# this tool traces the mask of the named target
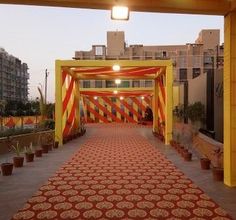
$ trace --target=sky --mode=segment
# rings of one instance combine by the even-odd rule
[[[56,59],[73,59],[75,50],[90,50],[93,44],[101,44],[106,45],[106,31],[125,31],[125,35],[126,43],[131,44],[156,45],[168,45],[194,43],[201,29],[221,29],[221,44],[223,41],[223,26],[224,18],[220,16],[187,15],[179,14],[149,13],[131,12],[129,21],[115,21],[110,19],[110,11],[102,10],[79,9],[31,6],[5,5],[0,5],[0,25],[1,29],[0,36],[0,47],[2,47],[9,53],[17,57],[28,64],[30,76],[29,83],[29,99],[34,99],[39,96],[37,89],[38,86],[44,86],[45,70],[47,69],[49,73],[48,82],[48,91],[47,96],[49,101],[53,102],[55,98],[54,66]]]

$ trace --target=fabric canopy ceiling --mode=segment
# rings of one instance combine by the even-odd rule
[[[124,91],[117,89],[118,93],[116,94],[113,93],[113,91],[80,91],[81,96],[82,95],[89,96],[110,97],[132,97],[145,96],[143,97],[151,96],[153,91],[141,90]],[[113,89],[116,90],[116,88]]]
[[[131,79],[140,78],[156,78],[160,73],[161,68],[157,67],[120,67],[122,68],[118,71],[114,71],[111,67],[91,67],[87,68],[81,67],[83,68],[71,68],[72,73],[76,79],[77,78],[86,79],[86,78],[91,79],[104,78],[108,79],[113,78],[133,78]]]

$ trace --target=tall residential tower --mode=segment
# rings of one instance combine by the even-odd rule
[[[17,101],[26,102],[28,99],[28,81],[29,77],[28,68],[27,64],[22,62],[21,60],[9,54],[2,48],[0,48],[0,100],[11,101]]]

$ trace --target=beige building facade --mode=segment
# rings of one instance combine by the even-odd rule
[[[206,130],[215,131],[215,135],[216,139],[222,141],[223,137],[223,132],[222,128],[223,122],[223,70],[224,58],[223,54],[224,50],[224,45],[220,45],[220,30],[216,29],[204,29],[206,30],[201,30],[194,43],[189,43],[182,45],[160,45],[148,46],[140,44],[131,45],[127,46],[125,39],[125,33],[121,31],[111,31],[107,32],[107,45],[93,45],[91,51],[76,51],[74,59],[86,59],[129,60],[139,60],[172,59],[174,66],[174,82],[176,85],[180,85],[179,104],[183,104],[184,108],[189,104],[200,101],[205,106],[206,120]],[[107,88],[111,87],[115,88],[117,86],[114,81],[104,80],[85,80],[81,82],[81,87],[86,88]],[[123,81],[119,87],[152,87],[153,83],[152,80],[135,80]]]
[[[220,30],[216,29],[205,29],[207,30],[202,30],[194,43],[189,43],[182,45],[174,45],[148,46],[140,44],[131,45],[127,46],[125,39],[125,33],[122,31],[107,31],[107,45],[93,45],[91,51],[76,51],[74,59],[115,59],[141,60],[156,59],[172,59],[174,66],[174,78],[175,82],[184,81],[195,78],[211,69],[216,68],[221,59],[221,67],[223,64],[223,45],[220,46]],[[81,82],[81,87],[111,87],[115,86],[112,82],[106,81],[96,82],[91,80]],[[152,81],[141,80],[135,81],[130,80],[130,81],[125,82],[120,86],[129,87],[148,87],[152,86]]]

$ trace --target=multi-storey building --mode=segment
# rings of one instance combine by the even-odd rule
[[[29,77],[28,68],[27,64],[22,62],[21,60],[9,54],[2,48],[0,48],[0,100],[13,101],[19,101],[26,102],[28,99],[28,81]]]
[[[200,75],[210,70],[216,68],[219,64],[222,64],[223,58],[223,48],[220,44],[220,30],[213,29],[201,30],[195,43],[188,43],[184,45],[168,45],[156,46],[132,45],[128,46],[125,42],[125,33],[121,31],[107,32],[107,45],[93,45],[91,51],[76,51],[74,59],[123,59],[139,60],[158,59],[172,59],[174,64],[174,78],[176,82],[195,78]],[[100,81],[86,80],[80,83],[83,88],[96,87],[115,87],[114,82],[102,80]],[[148,87],[152,86],[152,80],[130,80],[128,81],[123,81],[121,87]]]

